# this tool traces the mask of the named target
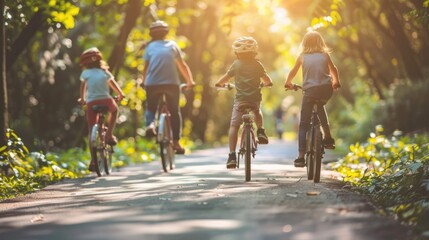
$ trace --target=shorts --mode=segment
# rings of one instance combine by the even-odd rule
[[[118,108],[116,103],[114,99],[110,98],[106,98],[108,99],[103,99],[91,101],[92,102],[87,103],[87,111],[86,109],[88,125],[89,129],[98,121],[97,116],[97,114],[92,110],[92,106],[97,105],[106,105],[108,108],[110,113],[117,111]]]
[[[242,116],[243,116],[245,112],[239,108],[241,107],[239,106],[248,105],[252,106],[252,112],[259,112],[260,108],[260,102],[234,102],[232,114],[231,119],[230,126],[237,126],[237,127],[241,125],[243,121],[242,120]]]

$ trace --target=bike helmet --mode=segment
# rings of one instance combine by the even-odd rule
[[[169,31],[169,27],[167,23],[163,21],[159,20],[158,20],[154,22],[150,25],[150,31],[151,33],[156,32],[163,32],[161,31],[167,32]]]
[[[93,47],[84,51],[80,56],[80,66],[85,66],[94,62],[102,60],[102,55],[98,48],[94,47]]]
[[[242,36],[244,37],[239,37],[239,38],[235,40],[232,46],[234,52],[238,53],[255,52],[256,54],[258,47],[257,41],[254,38],[250,37]]]

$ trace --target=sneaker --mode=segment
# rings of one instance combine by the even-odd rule
[[[156,132],[155,126],[154,124],[150,124],[150,125],[146,127],[145,131],[145,135],[147,138],[151,138],[156,136],[157,135]]]
[[[226,166],[228,170],[229,169],[236,168],[237,163],[236,158],[236,153],[234,152],[229,154]]]
[[[335,149],[335,140],[332,138],[327,138],[323,139],[323,142],[324,148],[329,149]]]
[[[181,155],[185,154],[185,149],[179,145],[175,145],[177,146],[174,146],[175,153],[177,154],[181,154]]]
[[[115,146],[117,143],[118,142],[116,137],[114,136],[111,137],[111,138],[106,141],[106,143],[112,146]]]
[[[294,161],[294,166],[297,167],[305,167],[306,163],[305,165],[305,159],[303,158],[296,158]]]
[[[265,135],[265,130],[262,128],[261,128],[257,130],[258,143],[261,144],[268,144],[268,138],[266,134]]]
[[[95,170],[95,163],[91,161],[89,166],[88,169],[89,171],[94,172],[95,172],[96,168]]]

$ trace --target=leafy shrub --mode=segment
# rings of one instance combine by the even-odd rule
[[[50,183],[58,181],[65,178],[75,178],[82,175],[76,171],[72,171],[69,169],[59,165],[57,162],[58,156],[51,154],[44,154],[36,152],[30,153],[19,137],[10,129],[8,129],[6,135],[7,145],[0,148],[0,164],[1,168],[0,173],[2,181],[0,183],[0,199],[3,199],[15,196],[15,195],[34,191],[43,187]]]
[[[8,129],[6,137],[7,139],[7,145],[0,148],[0,175],[1,179],[0,186],[0,200],[35,191],[42,188],[47,185],[61,180],[65,178],[76,178],[81,177],[89,173],[87,167],[90,161],[89,149],[74,148],[64,151],[55,153],[53,152],[44,153],[38,152],[29,152],[27,148],[20,138],[15,134],[13,130]],[[158,147],[155,141],[138,138],[121,139],[115,149],[112,166],[118,168],[144,162],[149,162],[157,158]],[[185,139],[183,141],[185,146],[191,147],[191,143]]]
[[[381,111],[385,112],[384,116],[380,122],[389,132],[396,129],[400,129],[405,132],[410,132],[423,130],[427,130],[429,119],[429,113],[427,105],[429,101],[429,82],[427,78],[425,81],[423,81],[411,84],[400,84],[394,85],[389,93],[389,96],[384,107]]]
[[[399,131],[395,132],[391,138],[384,136],[382,126],[377,126],[376,133],[372,133],[365,144],[356,143],[350,146],[350,151],[346,157],[335,163],[333,167],[342,174],[343,180],[350,183],[360,191],[367,194],[387,212],[395,215],[401,222],[415,226],[419,231],[429,230],[429,192],[429,145],[427,136],[403,137]]]

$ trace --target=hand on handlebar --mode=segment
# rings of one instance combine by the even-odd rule
[[[262,86],[263,87],[272,87],[273,85],[273,83],[271,82],[267,84],[263,83]]]
[[[332,86],[334,90],[336,90],[340,88],[341,86],[341,84],[339,83],[333,83]]]
[[[286,83],[284,87],[285,87],[286,90],[292,90],[296,91],[300,89],[302,89],[302,87],[296,84],[290,83]]]
[[[195,82],[191,82],[189,83],[181,83],[179,87],[180,87],[181,90],[189,90],[191,89],[196,85]]]
[[[236,87],[235,86],[235,85],[230,83],[222,84],[220,84],[216,83],[215,86],[218,90],[231,90]]]
[[[86,105],[86,101],[82,98],[78,98],[77,101],[80,105]]]

